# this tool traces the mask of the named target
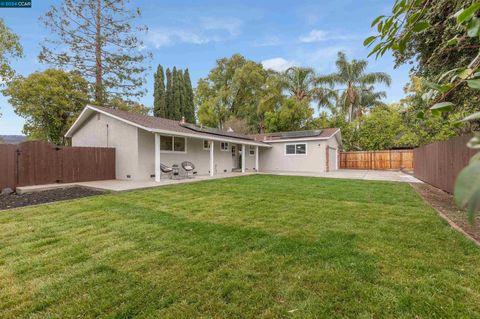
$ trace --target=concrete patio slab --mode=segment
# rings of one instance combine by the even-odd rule
[[[159,187],[176,184],[182,184],[210,180],[228,178],[257,174],[256,172],[247,172],[245,173],[226,173],[213,176],[204,175],[196,176],[192,178],[180,179],[169,179],[165,178],[158,182],[150,180],[141,181],[123,180],[107,180],[83,182],[58,184],[51,184],[27,186],[17,187],[16,192],[20,194],[27,193],[37,192],[54,189],[62,188],[77,187],[79,186],[98,190],[111,191],[116,192]]]
[[[315,174],[313,173],[283,172],[261,172],[263,173],[279,175],[303,176],[333,178],[348,179],[370,180],[387,181],[402,182],[415,183],[423,183],[411,175],[409,175],[400,171],[372,170],[361,170],[342,169],[335,171]]]

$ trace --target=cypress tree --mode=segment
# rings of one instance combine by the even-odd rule
[[[182,115],[181,112],[181,99],[180,80],[179,73],[174,65],[172,73],[172,115],[171,119],[180,120]]]
[[[174,114],[173,109],[173,84],[172,73],[169,68],[167,68],[166,73],[166,78],[167,82],[166,87],[166,108],[165,117],[171,119],[173,119]]]
[[[193,90],[189,73],[188,68],[184,71],[183,79],[184,81],[184,90],[185,94],[184,105],[184,115],[186,119],[186,121],[190,123],[194,123],[196,122],[195,118],[195,114],[194,99]]]
[[[167,111],[166,96],[164,74],[163,67],[158,64],[157,71],[154,76],[154,106],[153,110],[154,116],[166,118],[167,116]]]

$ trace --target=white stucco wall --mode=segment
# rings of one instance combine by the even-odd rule
[[[273,147],[269,149],[264,148],[260,149],[260,156],[259,161],[260,171],[267,172],[283,171],[288,172],[315,173],[321,173],[326,171],[326,146],[329,145],[334,148],[338,148],[338,144],[335,138],[333,137],[328,140],[304,141],[299,140],[294,142],[283,142],[269,143]],[[285,144],[305,143],[307,146],[307,155],[285,155]]]
[[[73,133],[72,138],[72,146],[108,147],[114,147],[116,151],[116,179],[138,179],[137,170],[138,149],[137,146],[137,128],[105,115],[97,113],[90,116],[78,130]],[[130,178],[127,177],[129,174]]]
[[[185,153],[175,152],[169,152],[161,151],[161,163],[168,166],[175,164],[179,165],[184,161],[190,161],[196,166],[195,170],[200,175],[205,175],[209,174],[210,166],[210,150],[203,150],[203,139],[187,138],[187,145]],[[138,175],[139,179],[153,179],[152,175],[155,173],[154,163],[154,140],[155,138],[153,133],[138,129]],[[231,144],[229,144],[228,151],[224,151],[220,150],[220,142],[214,141],[214,173],[218,174],[231,172],[234,167],[234,160],[231,151]],[[247,171],[253,169],[255,165],[255,157],[247,155],[246,162]],[[246,147],[248,154],[248,145]],[[241,148],[242,145],[237,146]]]

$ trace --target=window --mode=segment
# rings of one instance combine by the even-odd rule
[[[227,142],[222,142],[221,141],[220,146],[221,151],[229,151],[229,143]]]
[[[250,156],[254,156],[255,154],[255,146],[250,145],[249,148],[249,154]]]
[[[203,140],[203,149],[206,150],[210,150],[210,142],[207,140]]]
[[[288,155],[306,155],[306,144],[304,143],[300,144],[286,144],[285,147],[285,154]]]
[[[170,152],[186,152],[186,138],[182,137],[178,137],[168,136],[161,135],[160,140],[160,149],[161,151]]]

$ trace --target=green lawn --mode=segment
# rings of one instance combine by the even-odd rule
[[[414,192],[408,184],[299,177],[259,175],[172,186],[140,191],[105,195],[49,205],[0,212],[0,318],[140,317],[183,318],[279,318],[383,317],[464,318],[480,317],[480,250],[448,226]]]

